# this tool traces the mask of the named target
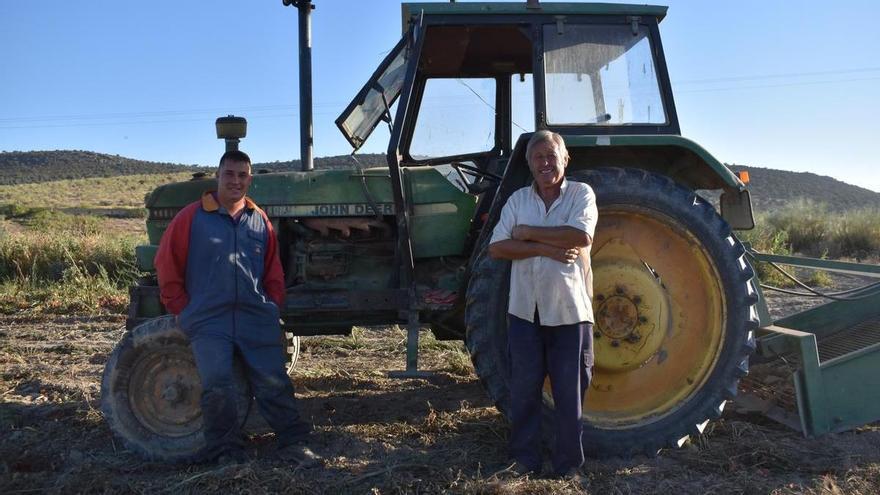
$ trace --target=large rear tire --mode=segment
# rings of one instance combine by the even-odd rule
[[[101,410],[111,430],[131,450],[149,460],[172,462],[188,462],[198,460],[197,455],[204,446],[203,427],[200,404],[201,383],[187,337],[177,325],[173,316],[163,316],[145,322],[125,334],[110,356],[103,372],[101,395]],[[234,367],[238,399],[237,404],[240,425],[244,425],[250,408],[251,394],[241,365],[237,358]]]
[[[712,207],[691,191],[658,174],[632,169],[604,168],[575,172],[570,179],[589,183],[596,193],[600,216],[591,253],[594,276],[594,341],[596,357],[592,383],[584,404],[584,450],[589,455],[613,455],[654,454],[662,447],[680,445],[689,435],[701,433],[708,420],[719,417],[726,401],[735,396],[739,379],[747,373],[749,356],[753,351],[757,321],[753,307],[757,299],[751,283],[753,270],[743,256],[744,249]],[[477,374],[500,410],[507,413],[509,405],[507,339],[507,309],[510,263],[488,257],[488,231],[478,244],[468,289],[466,318],[468,346]],[[545,393],[545,416],[549,420],[553,400]]]

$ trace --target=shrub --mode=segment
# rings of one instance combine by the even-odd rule
[[[137,278],[134,249],[139,240],[134,237],[104,235],[97,233],[62,234],[36,231],[25,231],[0,237],[0,281],[17,280],[21,281],[26,280],[36,283],[57,282],[63,279],[65,271],[75,269],[89,275],[97,275],[105,272],[109,279],[115,281],[120,285],[127,285]]]
[[[101,218],[90,215],[72,215],[67,213],[54,210],[38,210],[27,216],[21,223],[38,232],[51,233],[55,235],[73,236],[88,236],[100,234],[104,231]]]
[[[11,314],[26,310],[58,314],[83,313],[123,313],[128,303],[128,293],[127,286],[123,286],[118,279],[114,280],[102,269],[96,274],[88,274],[74,266],[65,270],[60,281],[50,282],[26,278],[0,282],[0,313]]]
[[[777,230],[786,232],[787,240],[791,251],[805,254],[811,256],[822,256],[827,250],[827,243],[831,236],[828,209],[824,204],[815,203],[808,200],[801,199],[788,204],[780,210],[769,215],[766,220]]]
[[[788,233],[783,230],[779,230],[773,223],[768,221],[766,217],[757,217],[754,229],[742,232],[738,234],[741,240],[750,244],[752,248],[761,253],[788,255],[792,254],[788,242]],[[761,283],[781,287],[790,287],[794,284],[768,263],[758,262],[754,267]]]
[[[833,257],[847,257],[859,259],[880,257],[880,211],[867,209],[844,213],[840,218],[834,220],[835,227],[831,236],[831,246],[829,254]]]

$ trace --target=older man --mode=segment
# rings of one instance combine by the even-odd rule
[[[545,377],[550,376],[555,413],[555,444],[552,456],[553,469],[557,476],[577,477],[584,458],[581,440],[583,429],[581,418],[583,399],[589,384],[593,362],[592,345],[592,279],[589,252],[597,219],[596,197],[588,184],[566,180],[564,173],[570,159],[563,138],[549,130],[534,133],[527,146],[526,155],[534,183],[511,194],[490,239],[489,253],[494,258],[512,260],[508,311],[509,315],[508,339],[511,369],[510,452],[515,463],[510,470],[517,474],[539,473],[541,469],[541,427],[542,389]]]
[[[237,352],[241,357],[260,412],[276,433],[280,457],[304,466],[316,466],[320,458],[303,444],[312,428],[300,419],[294,396],[293,386],[285,371],[279,313],[284,301],[284,279],[278,253],[276,236],[271,223],[264,212],[246,196],[252,180],[250,157],[241,151],[228,151],[222,156],[217,173],[218,188],[181,210],[172,221],[163,236],[155,260],[162,301],[168,311],[176,315],[178,323],[189,338],[203,388],[201,400],[206,445],[202,460],[218,459],[222,462],[243,462],[246,458],[241,444],[233,378],[233,356]]]

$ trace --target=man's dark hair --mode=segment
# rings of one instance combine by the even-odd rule
[[[238,150],[231,150],[225,152],[220,159],[219,163],[218,168],[222,168],[225,161],[229,160],[233,162],[242,162],[246,163],[250,166],[252,164],[249,156],[245,152]]]

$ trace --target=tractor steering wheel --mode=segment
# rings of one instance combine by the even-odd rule
[[[468,191],[472,194],[479,194],[494,187],[501,182],[502,177],[496,174],[478,168],[474,166],[465,164],[460,162],[452,162],[451,167],[457,172]],[[467,180],[466,175],[485,180],[477,183],[472,183]]]

